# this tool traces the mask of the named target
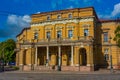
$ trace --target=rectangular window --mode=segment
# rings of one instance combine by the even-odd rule
[[[104,32],[103,34],[104,40],[104,42],[108,42],[108,32]]]
[[[36,33],[38,32],[34,33],[34,39],[38,39],[38,33]]]
[[[72,38],[73,36],[73,30],[68,30],[68,38]]]
[[[61,31],[57,31],[57,38],[61,38],[62,34],[62,32]]]
[[[47,32],[46,34],[46,38],[49,39],[50,39],[51,35],[50,36],[50,32]]]
[[[105,49],[104,50],[104,59],[105,61],[109,60],[109,54],[108,53],[109,49],[107,48]]]
[[[89,29],[84,29],[84,36],[88,36],[89,35],[88,30]]]

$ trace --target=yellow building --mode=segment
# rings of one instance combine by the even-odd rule
[[[32,19],[30,27],[28,28],[23,29],[21,33],[17,35],[17,40],[16,44],[17,46],[16,61],[16,65],[20,67],[21,70],[58,70],[67,71],[65,70],[72,71],[93,71],[97,68],[101,68],[104,67],[108,68],[112,65],[114,69],[118,69],[120,65],[120,53],[119,55],[120,50],[117,46],[115,41],[113,41],[114,35],[114,31],[120,22],[120,20],[99,20],[93,7],[89,7],[85,8],[79,8],[62,10],[49,12],[44,12],[37,14],[30,15]]]

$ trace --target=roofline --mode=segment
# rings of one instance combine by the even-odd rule
[[[98,20],[102,23],[109,22],[120,22],[120,19],[110,19],[106,20]]]
[[[89,7],[77,8],[68,9],[58,10],[51,11],[38,13],[32,14],[33,15],[45,14],[53,12],[60,12],[65,11],[79,9],[77,10],[82,9],[90,8],[94,9],[94,7],[92,6]]]
[[[23,32],[25,30],[31,29],[29,28],[31,27],[27,27],[23,29],[22,30],[17,36],[16,34],[16,37],[20,36]]]

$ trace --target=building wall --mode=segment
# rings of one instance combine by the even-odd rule
[[[86,8],[74,9],[57,11],[42,13],[38,14],[34,14],[31,16],[32,20],[31,25],[29,29],[24,29],[17,37],[17,44],[16,42],[17,48],[20,48],[20,51],[15,55],[19,56],[19,61],[17,56],[16,58],[17,64],[18,65],[23,64],[28,65],[35,64],[35,61],[36,47],[38,48],[37,53],[38,53],[37,58],[37,63],[38,65],[42,65],[46,64],[46,45],[45,45],[48,40],[46,36],[48,35],[45,33],[50,32],[51,34],[50,41],[57,41],[57,31],[61,30],[62,32],[62,40],[66,40],[76,41],[80,39],[81,41],[84,45],[81,47],[81,45],[77,45],[77,43],[74,47],[73,62],[75,66],[82,65],[82,55],[80,55],[80,49],[83,48],[85,48],[87,57],[87,66],[92,65],[92,64],[95,65],[103,66],[107,64],[109,67],[110,63],[110,54],[112,54],[112,61],[115,66],[119,64],[119,49],[116,45],[116,42],[113,40],[114,36],[114,32],[117,26],[116,22],[112,21],[108,22],[101,22],[99,21],[93,8],[89,7],[91,8]],[[58,63],[58,59],[57,61],[58,55],[58,46],[50,44],[49,50],[51,55],[50,58],[49,65],[57,65]],[[65,46],[64,43],[61,48],[62,58],[62,65],[65,66],[69,65],[72,63],[70,62],[68,53],[70,50],[72,42],[69,46]],[[104,42],[103,32],[108,32],[108,37],[112,37],[111,41],[109,38],[108,42]],[[107,48],[108,50],[109,58],[106,62],[104,59],[105,52],[103,51]],[[73,30],[73,37],[69,39],[68,36],[68,30]],[[89,34],[86,38],[84,35],[84,29],[88,29],[88,32]],[[38,39],[34,39],[34,35],[37,31],[38,35]],[[40,47],[39,42],[43,41],[42,47],[41,45]],[[68,18],[69,14],[73,15],[72,16],[72,18]],[[62,18],[58,19],[57,18],[59,14],[61,17]],[[47,20],[48,16],[51,19]],[[91,44],[93,40],[94,40],[93,44]],[[112,44],[112,46],[109,45]],[[23,57],[27,56],[26,57],[26,58]],[[37,44],[38,42],[38,46]]]

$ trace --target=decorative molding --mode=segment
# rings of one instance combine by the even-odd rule
[[[62,30],[64,28],[62,27],[56,27],[56,30]]]
[[[92,21],[95,19],[92,17],[87,17],[88,18],[75,19],[77,18],[73,19],[65,19],[61,20],[63,19],[59,20],[47,21],[46,21],[38,23],[33,24],[35,23],[31,24],[31,27],[38,26],[52,25],[58,24],[62,23],[63,24],[74,22],[73,23],[85,22]]]
[[[46,27],[45,30],[52,30],[52,28],[48,27]]]
[[[80,22],[84,22],[93,21],[95,19],[91,17],[90,18],[86,17],[88,18],[84,18],[80,19]]]

